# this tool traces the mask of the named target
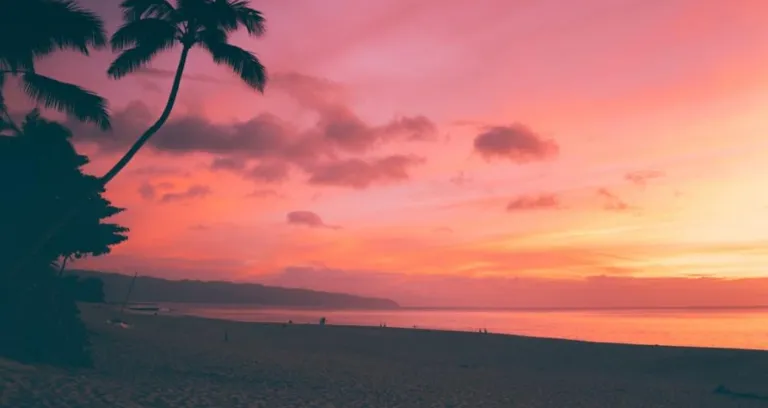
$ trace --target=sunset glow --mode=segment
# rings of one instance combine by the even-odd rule
[[[391,0],[384,2],[295,0],[250,2],[267,16],[268,34],[258,41],[239,34],[235,43],[257,53],[270,72],[265,95],[255,93],[201,52],[192,52],[172,119],[107,190],[112,203],[128,209],[116,219],[131,229],[129,240],[105,257],[77,261],[76,267],[176,278],[243,281],[388,297],[405,305],[522,307],[748,305],[768,304],[768,119],[768,2],[756,0],[719,1],[547,0],[533,2],[501,0]],[[62,52],[40,62],[39,70],[97,91],[110,100],[114,130],[106,134],[87,124],[69,122],[79,150],[92,156],[91,172],[103,173],[160,113],[167,96],[178,55],[178,49],[161,55],[151,69],[115,82],[105,75],[112,53],[103,52],[87,57]],[[80,3],[104,16],[111,32],[121,23],[117,2],[84,0]],[[7,89],[5,98],[29,104],[17,90]]]

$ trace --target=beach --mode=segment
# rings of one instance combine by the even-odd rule
[[[93,339],[94,368],[73,370],[20,364],[0,359],[0,407],[10,407],[416,407],[768,407],[768,352],[758,351],[617,345],[475,333],[368,327],[267,324],[148,314],[126,314],[127,329],[105,323],[118,313],[111,306],[81,306]]]

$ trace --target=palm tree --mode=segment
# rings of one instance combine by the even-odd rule
[[[265,20],[262,13],[249,7],[249,0],[176,0],[176,7],[167,0],[125,0],[120,4],[124,14],[125,24],[116,31],[111,39],[112,50],[122,52],[108,68],[108,75],[115,79],[121,78],[146,66],[159,53],[180,45],[181,53],[170,94],[165,107],[157,121],[139,138],[117,164],[102,177],[102,183],[107,184],[122,170],[141,148],[166,122],[174,106],[189,53],[192,48],[198,46],[206,50],[217,64],[229,66],[250,88],[263,92],[266,82],[266,69],[252,52],[228,43],[229,35],[241,27],[246,29],[249,35],[256,37],[265,33]]]
[[[265,19],[260,12],[249,7],[249,0],[175,0],[176,7],[168,0],[124,0],[121,4],[125,22],[111,37],[112,50],[121,52],[108,69],[108,75],[117,80],[146,66],[159,53],[180,45],[182,49],[170,94],[165,107],[157,121],[145,131],[122,158],[100,179],[102,188],[125,167],[141,148],[166,122],[173,108],[178,92],[189,52],[195,46],[201,47],[211,55],[215,63],[228,66],[250,87],[263,93],[267,78],[265,68],[253,53],[228,43],[229,35],[240,28],[245,28],[249,35],[257,37],[265,33]],[[85,205],[93,196],[86,196],[80,205],[74,206],[57,223],[53,224],[30,251],[11,267],[11,273],[18,273]]]
[[[12,126],[2,95],[2,87],[8,76],[16,76],[20,78],[23,90],[33,99],[47,108],[52,108],[66,113],[82,121],[94,123],[106,131],[110,126],[106,100],[92,92],[77,86],[39,74],[35,70],[35,60],[59,50],[73,50],[88,56],[90,48],[100,49],[106,45],[106,34],[101,19],[93,12],[83,9],[71,0],[0,0],[0,122],[7,126]]]

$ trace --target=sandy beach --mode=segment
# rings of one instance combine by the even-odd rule
[[[601,344],[472,333],[376,328],[320,326],[241,323],[186,317],[127,315],[131,328],[125,330],[105,323],[116,311],[106,306],[84,306],[83,316],[92,332],[95,363],[94,369],[65,370],[40,366],[27,366],[0,359],[0,407],[15,407],[363,407],[761,407],[768,406],[768,352]]]

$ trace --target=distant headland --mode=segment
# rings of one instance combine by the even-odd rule
[[[238,283],[221,281],[171,280],[145,276],[138,276],[130,296],[130,302],[204,303],[211,304],[242,304],[278,307],[328,308],[339,309],[399,309],[399,304],[390,299],[365,297],[348,294],[269,286],[252,283]],[[122,302],[125,298],[132,276],[120,274],[87,270],[69,270],[68,274],[76,275],[82,278],[100,278],[104,285],[105,302]]]

